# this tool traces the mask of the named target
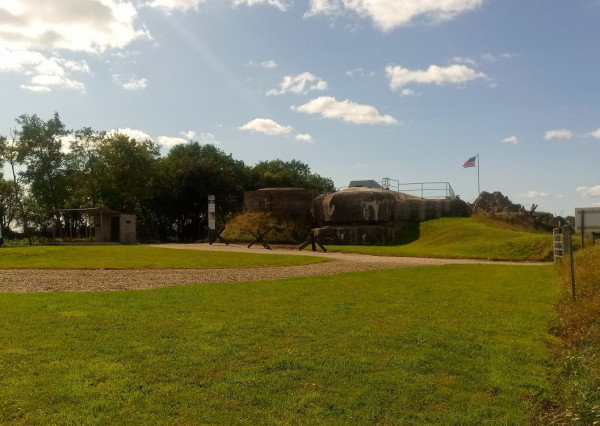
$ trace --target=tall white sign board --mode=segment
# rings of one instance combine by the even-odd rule
[[[589,208],[575,208],[575,228],[576,232],[600,232],[600,208],[596,207]]]
[[[215,196],[213,195],[209,195],[208,198],[208,229],[214,231],[216,228],[216,217],[215,200]]]

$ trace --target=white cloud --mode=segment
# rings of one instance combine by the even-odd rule
[[[132,139],[134,139],[137,141],[143,141],[148,140],[153,141],[153,139],[146,133],[140,130],[128,128],[119,128],[108,132],[108,135],[111,136],[118,133],[119,134],[125,135]]]
[[[547,192],[541,192],[533,190],[531,190],[527,192],[519,195],[522,197],[529,198],[541,198],[550,196],[551,195]]]
[[[136,90],[146,89],[148,82],[148,80],[144,78],[138,79],[132,78],[127,82],[123,84],[122,85],[123,89],[131,91]]]
[[[234,6],[243,5],[253,6],[265,4],[276,8],[282,11],[286,11],[289,6],[287,2],[280,0],[234,0],[233,2]]]
[[[196,132],[192,130],[187,130],[189,131],[181,131],[179,134],[188,140],[192,140],[195,138],[196,134]]]
[[[510,136],[505,138],[501,141],[504,143],[517,144],[518,142],[518,138],[515,136]]]
[[[272,89],[266,92],[267,95],[280,95],[288,93],[304,94],[310,91],[319,91],[326,90],[328,87],[327,83],[319,78],[308,72],[303,73],[295,76],[285,76],[279,85],[277,89]]]
[[[310,8],[305,17],[318,16],[316,15],[336,16],[346,12],[355,14],[360,18],[370,18],[374,23],[376,27],[383,31],[389,31],[395,28],[408,25],[419,18],[435,23],[451,19],[462,13],[475,9],[482,4],[484,0],[353,0],[311,0]]]
[[[390,86],[393,91],[398,88],[411,83],[432,84],[441,85],[447,83],[458,84],[485,77],[485,74],[476,71],[464,65],[455,64],[447,67],[441,67],[436,65],[432,65],[426,70],[410,70],[401,66],[386,66],[386,72],[390,82]]]
[[[508,59],[520,56],[519,54],[513,53],[504,53],[499,55],[495,55],[490,53],[486,53],[481,55],[482,58],[486,61],[491,63],[495,62],[500,59]]]
[[[580,194],[581,197],[600,197],[600,185],[596,185],[591,187],[585,186],[581,186],[577,187],[576,191]]]
[[[200,134],[199,138],[199,142],[202,144],[207,144],[216,145],[220,144],[215,135],[211,133],[207,132],[204,132]]]
[[[181,138],[177,137],[159,136],[157,140],[160,145],[170,148],[176,145],[183,144],[187,144],[188,140]]]
[[[112,49],[122,49],[135,40],[143,38],[150,39],[150,34],[145,27],[136,27],[137,10],[133,4],[127,1],[109,0],[53,0],[51,6],[38,0],[14,0],[0,6],[0,44],[12,51],[63,50],[97,53]]]
[[[368,72],[366,71],[362,68],[355,68],[357,69],[350,70],[345,73],[349,77],[353,77],[358,76],[363,77],[367,76],[371,77],[375,76],[375,72],[372,71]]]
[[[283,126],[270,119],[257,118],[239,127],[239,129],[253,131],[263,133],[269,135],[277,135],[288,134],[292,130],[290,126]]]
[[[600,128],[586,134],[585,137],[597,139],[600,139]]]
[[[268,60],[260,63],[261,68],[272,69],[277,67],[277,63],[273,60]]]
[[[319,97],[299,107],[292,107],[293,110],[310,114],[319,114],[324,118],[339,119],[343,121],[359,124],[377,124],[381,123],[390,124],[396,124],[397,120],[388,115],[380,115],[376,108],[372,106],[358,104],[348,100],[342,101],[338,101],[332,97]]]
[[[450,62],[453,63],[460,64],[464,64],[469,65],[474,67],[477,66],[477,62],[474,60],[470,58],[460,57],[453,57]]]
[[[198,10],[201,3],[204,3],[205,0],[154,0],[148,5],[151,7],[161,9],[169,12],[177,10],[184,11],[192,9],[194,10]]]
[[[400,91],[401,96],[419,96],[420,94],[409,88],[405,88]]]
[[[546,132],[544,139],[548,140],[555,139],[572,139],[573,135],[572,131],[564,128],[560,129],[550,130]]]
[[[309,134],[297,134],[295,138],[297,140],[309,143],[313,143],[313,140],[311,135]]]
[[[73,80],[61,75],[36,75],[31,78],[31,85],[21,85],[22,88],[33,91],[51,91],[53,87],[77,90],[81,92],[85,92],[85,87],[83,83]]]
[[[0,72],[13,72],[29,77],[29,82],[20,86],[24,89],[36,92],[48,92],[55,88],[60,88],[76,90],[81,92],[85,92],[85,85],[71,76],[72,73],[79,73],[90,74],[90,70],[86,61],[74,61],[66,60],[58,56],[52,57],[48,57],[39,52],[27,51],[18,51],[16,52],[0,47]]]

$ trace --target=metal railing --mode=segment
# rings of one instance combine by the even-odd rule
[[[453,199],[457,198],[452,187],[449,182],[424,182],[402,183],[397,180],[388,178],[383,178],[381,184],[383,188],[413,195],[419,196],[426,199]]]

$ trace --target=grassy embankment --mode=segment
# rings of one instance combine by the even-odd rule
[[[470,218],[445,218],[423,222],[407,227],[400,237],[401,241],[398,245],[378,246],[326,246],[333,251],[353,252],[382,255],[439,257],[444,258],[469,258],[499,260],[530,261],[544,261],[552,259],[552,233],[529,232],[522,230],[517,230],[505,223],[501,223],[503,228],[477,217]]]
[[[554,406],[544,414],[542,423],[592,425],[600,424],[600,247],[596,246],[576,252],[574,262],[576,289],[576,299],[572,300],[570,266],[568,260],[564,260],[561,266],[561,295],[553,331],[560,339],[553,347],[555,360],[553,373],[554,383]]]
[[[494,219],[484,215],[477,215],[467,218],[445,218],[408,225],[401,233],[395,243],[385,246],[369,246],[325,245],[328,250],[335,251],[398,256],[417,256],[451,258],[468,258],[523,261],[543,261],[552,259],[552,237],[550,232],[539,232],[529,225],[518,224]],[[272,228],[265,238],[270,243],[289,243],[302,241],[306,236],[298,230],[298,223],[292,220],[287,220],[264,214],[238,214],[228,221],[224,236],[234,241],[253,241],[254,237],[247,230],[255,232],[259,229],[263,232]]]
[[[112,269],[191,268],[230,268],[272,266],[300,265],[321,262],[325,259],[306,256],[282,255],[270,255],[266,253],[235,253],[162,248],[145,246],[29,246],[0,248],[0,269],[4,268],[97,269],[103,268]]]
[[[456,265],[239,284],[186,286],[146,291],[100,293],[0,294],[0,423],[44,424],[271,424],[275,423],[330,424],[477,424],[492,422],[499,424],[527,424],[550,398],[548,328],[555,295],[553,266]]]

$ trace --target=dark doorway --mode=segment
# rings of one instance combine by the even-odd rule
[[[111,242],[119,242],[120,240],[120,219],[117,215],[116,217],[111,217]]]

